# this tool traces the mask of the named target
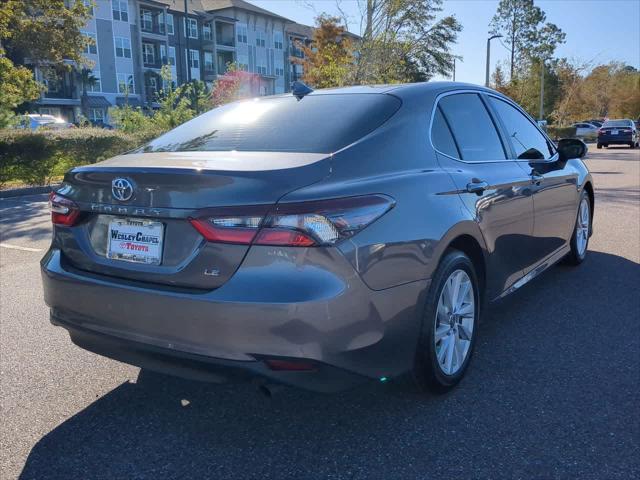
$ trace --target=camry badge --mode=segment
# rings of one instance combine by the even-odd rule
[[[112,182],[112,194],[115,199],[119,201],[126,201],[130,199],[133,195],[134,189],[131,181],[123,178],[115,178]]]

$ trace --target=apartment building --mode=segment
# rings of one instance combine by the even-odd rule
[[[218,76],[225,73],[229,64],[234,62],[242,69],[255,74],[255,80],[248,86],[251,95],[268,95],[282,93],[289,90],[290,83],[301,75],[301,70],[292,71],[292,48],[291,39],[295,31],[305,32],[304,38],[310,40],[312,28],[299,25],[283,17],[243,0],[187,0],[185,13],[185,0],[95,0],[92,15],[82,33],[94,40],[94,45],[86,47],[85,56],[91,63],[93,81],[84,80],[77,70],[52,73],[47,68],[47,77],[34,66],[35,77],[48,87],[41,98],[33,104],[33,110],[63,117],[69,121],[77,121],[82,113],[92,121],[108,123],[108,108],[115,105],[156,106],[157,93],[163,87],[160,73],[163,65],[170,65],[174,84],[179,85],[193,79],[202,80],[211,86]]]

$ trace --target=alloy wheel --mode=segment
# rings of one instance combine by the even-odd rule
[[[475,312],[475,296],[474,287],[469,276],[464,270],[458,269],[451,273],[444,285],[439,297],[434,328],[434,334],[435,350],[438,364],[443,373],[447,375],[453,375],[461,369],[469,353],[474,326]]]
[[[576,224],[576,239],[577,253],[582,257],[585,253],[588,241],[590,225],[590,206],[589,201],[586,197],[581,200],[578,218]]]

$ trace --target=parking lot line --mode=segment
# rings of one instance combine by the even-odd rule
[[[29,247],[25,247],[13,245],[5,243],[0,243],[0,247],[17,250],[32,252],[39,252],[43,251],[42,249]]]

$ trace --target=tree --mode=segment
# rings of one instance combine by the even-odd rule
[[[3,0],[0,4],[0,128],[7,126],[13,116],[13,112],[17,107],[25,102],[37,99],[43,88],[33,77],[33,73],[27,68],[15,64],[22,63],[27,58],[33,63],[39,65],[62,65],[68,69],[72,67],[62,61],[67,58],[80,64],[82,60],[82,53],[87,41],[80,31],[89,17],[89,9],[79,0],[70,7],[66,6],[64,0]]]
[[[354,83],[390,83],[427,80],[437,74],[448,75],[452,72],[453,55],[451,49],[462,27],[454,16],[447,16],[438,20],[438,15],[442,10],[442,0],[367,0],[363,16],[364,31],[358,52]]]
[[[354,63],[353,44],[346,35],[346,29],[339,25],[339,18],[322,14],[315,19],[317,27],[314,32],[313,39],[310,46],[300,44],[299,48],[304,52],[304,59],[296,60],[303,65],[303,81],[316,88],[327,88],[347,85],[349,72]]]
[[[82,53],[89,41],[80,31],[90,18],[90,7],[85,6],[82,1],[68,2],[64,0],[5,0],[0,15],[0,38],[9,58],[15,63],[23,63],[26,59],[35,64],[66,64],[70,68],[69,62],[74,62],[79,65],[86,63]]]
[[[218,77],[214,85],[211,96],[211,104],[216,107],[250,96],[254,86],[259,80],[257,75],[239,69],[235,63],[230,63],[224,75]]]
[[[563,43],[566,36],[559,27],[551,23],[545,23],[546,15],[539,7],[535,6],[533,0],[500,0],[497,11],[490,23],[491,34],[499,34],[504,37],[504,41],[510,48],[510,79],[514,78],[519,69],[523,69],[532,59],[539,58],[547,59],[553,55],[558,44]]]

